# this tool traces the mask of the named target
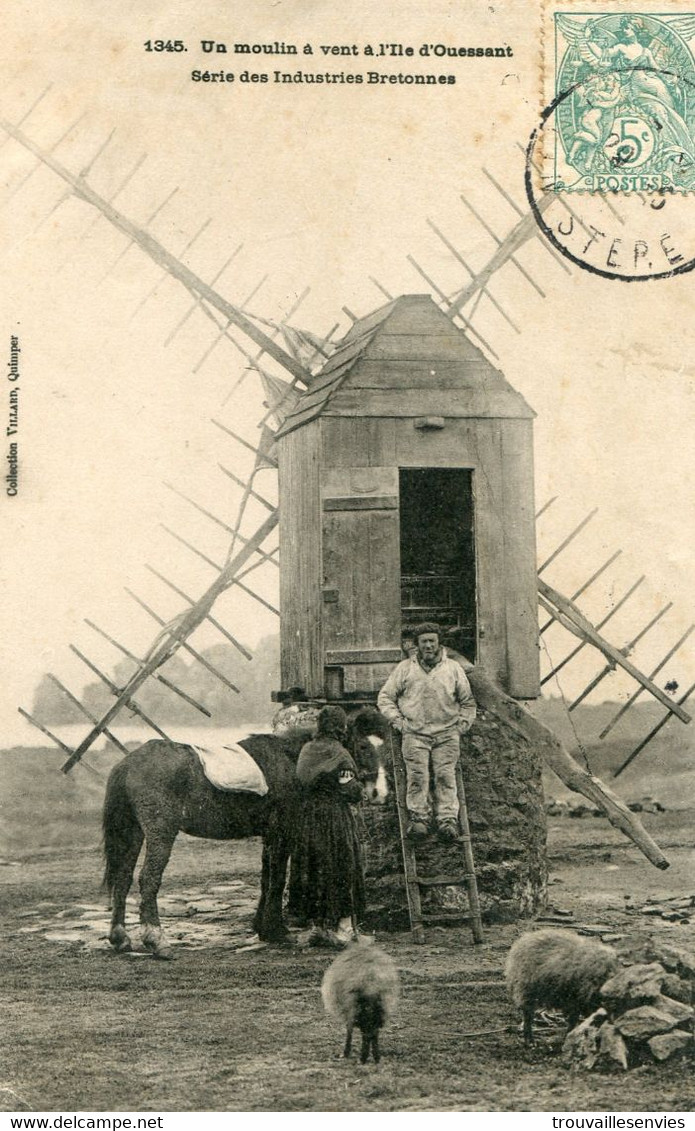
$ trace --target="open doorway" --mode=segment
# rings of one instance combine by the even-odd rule
[[[406,628],[424,620],[436,621],[444,629],[452,629],[452,646],[475,663],[477,648],[473,473],[470,469],[450,468],[414,468],[400,470],[400,515],[401,607],[403,624]]]

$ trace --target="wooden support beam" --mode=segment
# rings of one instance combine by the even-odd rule
[[[340,327],[340,322],[336,322],[327,333],[322,337],[323,349],[330,345],[331,345],[333,337]],[[321,352],[321,357],[325,356],[324,352],[317,349],[314,355],[310,360],[310,365],[313,365],[319,358],[319,352]],[[332,351],[327,355],[332,357]]]
[[[159,672],[154,672],[153,678],[210,719],[212,713],[188,694]],[[84,618],[86,624],[110,643],[140,667],[144,662],[121,644],[88,618]],[[98,721],[90,715],[91,721]]]
[[[494,357],[499,359],[499,356],[490,344],[477,330],[472,324],[472,314],[467,318],[462,315],[460,311],[456,311],[453,316],[447,309],[447,314],[452,318],[457,315],[463,324],[466,330],[476,337],[480,342],[490,353]],[[437,285],[411,255],[407,255],[406,259],[420,275],[444,304],[448,306],[449,301],[446,295]]]
[[[48,673],[48,677],[59,689],[66,697],[90,722],[94,723],[97,721],[95,717],[80,700],[51,673]],[[128,750],[110,730],[105,729],[104,734],[123,754],[127,754]]]
[[[130,317],[131,322],[139,312],[160,287],[162,282],[170,275],[169,269],[165,268],[151,288],[134,309]],[[196,231],[193,236],[189,239],[181,250],[178,255],[178,260],[182,261],[184,257],[189,250],[211,223],[211,218],[208,218]]]
[[[214,324],[218,332],[191,370],[193,374],[197,373],[222,339],[226,339],[246,357],[251,357],[229,331],[234,322],[228,318],[222,321],[217,319],[205,299],[200,299],[198,303],[200,309]],[[260,289],[268,278],[267,273],[250,293],[238,309],[242,314],[248,303]],[[242,382],[247,374],[243,373],[233,387],[234,391]],[[266,351],[262,348],[256,356],[261,357]],[[197,297],[196,292],[190,288],[192,296]],[[222,403],[225,404],[232,390]],[[269,338],[273,340],[274,335]]]
[[[245,310],[253,299],[260,291],[267,281],[270,276],[267,272],[252,289],[243,301],[240,309]]]
[[[368,277],[370,281],[380,292],[388,301],[392,301],[394,296],[373,276],[369,275]]]
[[[536,512],[535,517],[536,520],[540,518],[545,511],[549,509],[552,504],[557,500],[558,496],[553,496]]]
[[[61,740],[46,727],[35,719],[27,712],[23,708],[19,707],[18,712],[34,727],[40,731],[49,738],[60,749],[65,753],[70,754],[70,747]],[[81,765],[87,770],[101,781],[105,780],[102,775],[89,763],[82,760]]]
[[[572,711],[612,672],[616,670],[616,662],[610,661],[589,684],[584,690],[568,707],[568,711]],[[651,629],[672,607],[672,601],[659,611],[646,626],[629,641],[620,651],[626,656],[630,655],[633,650],[639,642]]]
[[[237,340],[229,331],[233,323],[229,321],[221,322],[213,316],[211,311],[203,304],[201,308],[215,323],[218,333],[193,367],[192,372],[196,374],[222,339],[225,338],[255,367],[267,350],[260,348],[255,356],[251,355]],[[284,317],[285,319],[291,316],[299,307],[310,292],[310,287],[305,289]],[[242,371],[242,374],[230,389],[222,403],[223,407],[245,379],[246,373]],[[275,340],[278,330],[274,327],[272,332],[269,336],[271,340]],[[250,299],[246,298],[242,310]],[[256,322],[263,320],[256,318]]]
[[[185,493],[171,484],[165,481],[164,486],[178,496],[187,502],[203,515],[230,534],[233,534],[233,528],[227,523],[216,515],[205,508]]]
[[[271,325],[270,337],[274,340],[287,321],[301,306],[312,289],[307,286],[298,296],[279,322]],[[251,365],[256,366],[265,352],[261,347],[254,357],[246,353],[236,340],[228,333],[229,324],[225,327],[221,327],[212,348],[225,336],[246,356]],[[222,405],[225,405],[245,379],[247,371],[243,371],[223,400]],[[198,364],[199,366],[210,354],[211,348],[205,354]],[[256,318],[257,322],[262,320]]]
[[[221,573],[223,566],[209,557],[195,545],[184,538],[162,522],[160,525],[162,529],[178,542],[186,547],[213,568]]]
[[[191,305],[171,331],[164,341],[164,348],[169,345],[180,331],[196,309],[200,309],[201,299],[197,298]],[[213,287],[219,280],[233,261],[241,251],[244,245],[240,243],[209,282],[208,286]]]
[[[131,697],[124,697],[124,689],[120,689],[90,660],[78,649],[73,644],[69,647],[83,662],[104,684],[121,703],[125,707],[140,718],[145,724],[149,726],[166,741],[170,741],[169,737],[142,709]],[[103,725],[101,729],[102,734],[106,729]]]
[[[309,374],[294,358],[262,331],[238,309],[223,298],[169,252],[149,233],[141,229],[90,188],[82,177],[73,175],[66,168],[38,146],[19,129],[10,122],[0,118],[0,127],[36,156],[64,181],[70,185],[77,196],[100,211],[118,230],[137,243],[145,253],[190,289],[195,291],[261,347],[285,369],[298,379],[308,383]]]
[[[487,233],[494,241],[501,250],[504,245],[504,241],[499,238],[490,226],[467,199],[463,194],[460,194],[460,199],[478,221]],[[512,250],[510,250],[507,257],[531,286],[536,290],[540,297],[545,298],[546,294],[520,262]]]
[[[66,744],[26,711],[22,707],[18,707],[18,711],[29,723],[48,737],[61,749],[65,752],[71,754],[70,747]]]
[[[695,625],[691,625],[673,646],[669,650],[663,658],[652,671],[648,678],[652,681],[682,646],[685,641],[695,629]],[[643,688],[639,687],[636,691],[598,735],[601,739],[605,738],[625,713],[630,709],[642,692]],[[665,703],[669,710],[673,709],[671,699]],[[689,722],[690,718],[686,716],[682,721]]]
[[[234,583],[235,585],[239,585],[240,581],[250,573],[260,568],[265,563],[258,561],[253,562],[235,576]],[[271,555],[275,555],[279,553],[279,545],[269,552]],[[250,591],[252,595],[257,596],[254,591]],[[271,606],[271,611],[275,608]]]
[[[643,574],[626,592],[603,619],[594,627],[597,632],[618,612],[645,580],[645,576]],[[582,642],[557,664],[541,681],[541,686],[555,676],[585,648],[588,642],[587,638],[582,638]],[[574,629],[570,628],[556,608],[539,594],[539,602],[551,615],[553,619],[574,634],[579,635]],[[542,583],[539,577],[539,590]]]
[[[203,656],[197,651],[185,640],[181,645],[184,651],[190,655],[207,670],[219,680],[222,684],[234,693],[239,693],[239,688],[229,680],[224,674],[220,672]],[[167,628],[167,622],[155,613],[153,609],[128,588],[124,587],[126,592],[141,608],[148,613],[155,622],[165,629]]]
[[[511,255],[527,242],[538,237],[539,231],[535,217],[530,210],[508,234],[483,269],[477,273],[475,278],[452,299],[449,305],[449,314],[460,312],[485,283],[509,260]],[[548,191],[538,202],[538,210],[541,214],[553,204],[557,194]]]
[[[49,83],[37,97],[18,121],[17,127],[21,127],[28,119],[36,108],[46,96],[53,87],[53,83]],[[10,134],[0,143],[0,148],[3,148],[10,140]]]
[[[42,163],[41,159],[37,159],[29,170],[11,190],[5,197],[2,203],[3,207],[7,205],[11,199],[15,196],[40,167]],[[49,153],[54,152],[72,131],[75,127],[86,115],[84,112],[80,117],[73,122],[61,135],[55,143],[50,148]]]
[[[110,206],[114,201],[127,186],[138,171],[147,158],[147,153],[140,156],[133,166],[119,184],[107,201]],[[92,229],[104,218],[102,214],[98,214],[92,218],[83,230],[79,238],[82,242],[86,239]],[[68,264],[64,262],[61,266],[61,270]]]
[[[631,763],[665,725],[672,717],[672,712],[667,712],[660,722],[654,726],[648,734],[630,754],[614,773],[614,777],[618,777]],[[678,704],[682,706],[692,695],[695,691],[695,682],[688,689],[683,696],[678,699]]]
[[[167,482],[164,485],[175,494],[186,501],[202,514],[214,522],[228,533],[234,535],[234,529],[225,522],[202,506],[189,496],[171,484]],[[255,551],[265,560],[271,561],[279,569],[277,561],[273,559],[271,555],[259,549]],[[238,539],[242,544],[247,545],[249,541],[245,536],[237,534]]]
[[[507,192],[484,166],[481,171],[502,196],[521,219],[525,219],[527,214],[520,208],[508,192]],[[571,270],[560,254],[545,240],[540,238],[540,232],[536,232],[540,244],[555,260],[567,274],[571,274]]]
[[[618,550],[597,569],[592,576],[578,588],[571,596],[571,600],[575,600],[588,590],[593,584],[617,558],[621,555],[622,551]],[[540,628],[539,633],[541,636],[555,622],[555,618],[551,616]]]
[[[130,239],[126,245],[109,267],[99,281],[99,285],[104,282],[132,247],[136,245],[135,239]],[[176,186],[164,199],[147,218],[145,222],[146,228],[150,225],[179,190],[179,186]]]
[[[93,167],[111,143],[117,129],[113,128],[105,139],[101,144],[85,166],[81,170],[79,175],[80,179],[85,180],[89,175]]]
[[[205,619],[225,637],[244,657],[248,661],[253,659],[252,653],[241,643],[208,612]],[[188,602],[189,606],[195,606],[196,600],[188,595],[160,572],[150,565],[146,564],[145,568],[149,571],[172,590]]]
[[[233,472],[220,463],[218,463],[219,469],[229,478],[239,486],[245,488],[249,485]],[[272,503],[253,489],[249,492],[250,496],[259,502],[271,512],[276,509],[276,504]]]
[[[668,868],[669,862],[659,847],[644,829],[636,815],[598,778],[579,765],[550,730],[540,723],[513,699],[505,694],[480,668],[466,663],[467,676],[478,706],[493,714],[539,751],[548,766],[573,792],[580,793],[601,809],[612,825],[629,837],[646,857],[659,869]]]
[[[248,567],[234,578],[232,584],[254,598],[272,612],[279,616],[279,610],[259,594],[243,583],[241,579],[254,569],[258,568],[264,564],[264,560],[259,560]],[[199,548],[192,544],[165,525],[161,524],[163,529],[173,538],[186,547],[212,567],[220,572],[224,567],[220,564],[215,562],[204,554]],[[270,558],[278,550],[270,552]]]
[[[539,588],[543,605],[557,617],[562,625],[585,642],[600,650],[605,656],[623,669],[664,706],[675,714],[684,722],[690,722],[690,716],[671,700],[666,693],[639,670],[621,652],[602,637],[597,630],[573,603],[539,579]]]
[[[43,227],[51,218],[58,209],[72,197],[73,193],[69,190],[62,193],[61,195],[51,208],[48,213],[47,212],[32,230],[32,236],[36,236]]]
[[[570,533],[550,555],[538,568],[539,574],[549,566],[579,534],[593,518],[598,511],[598,508],[594,508]]]
[[[565,199],[567,194],[557,194],[553,189],[544,190],[544,194],[537,203],[537,209],[541,214],[556,202],[571,216],[576,224],[584,230],[587,235],[592,236],[590,228],[570,206]],[[541,167],[533,158],[529,159],[528,149],[517,142],[517,147],[525,159],[539,176],[546,181],[552,181],[552,177],[542,173]],[[536,230],[534,235],[538,236],[538,227],[533,215],[530,211],[525,218],[526,221],[532,217]],[[527,182],[529,177],[527,169]]]
[[[464,267],[471,279],[475,279],[475,273],[468,263],[455,246],[430,219],[427,219],[427,224],[454,257]],[[521,329],[504,309],[486,285],[483,285],[480,290],[480,294],[485,294],[488,299],[516,332],[517,334],[521,334]],[[453,313],[452,318],[457,316]]]
[[[235,440],[244,447],[258,456],[263,456],[265,460],[276,468],[278,462],[266,453],[262,447],[256,447],[230,429],[230,428],[214,418],[210,418],[213,424]]]

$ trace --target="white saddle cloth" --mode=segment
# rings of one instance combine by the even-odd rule
[[[251,792],[264,797],[268,792],[268,786],[263,772],[251,756],[236,742],[223,745],[219,744],[212,747],[193,746],[199,759],[205,775],[212,785],[221,790]]]

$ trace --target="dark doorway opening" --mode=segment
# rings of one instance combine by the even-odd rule
[[[404,628],[411,627],[421,621],[430,620],[449,630],[451,645],[475,663],[477,650],[473,475],[470,469],[435,468],[400,469],[401,608]]]

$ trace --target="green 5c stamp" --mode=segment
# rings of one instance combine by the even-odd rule
[[[552,176],[555,192],[686,193],[695,190],[695,58],[690,42],[695,40],[695,13],[553,11],[553,26],[547,29],[554,37],[554,127],[552,139]]]

